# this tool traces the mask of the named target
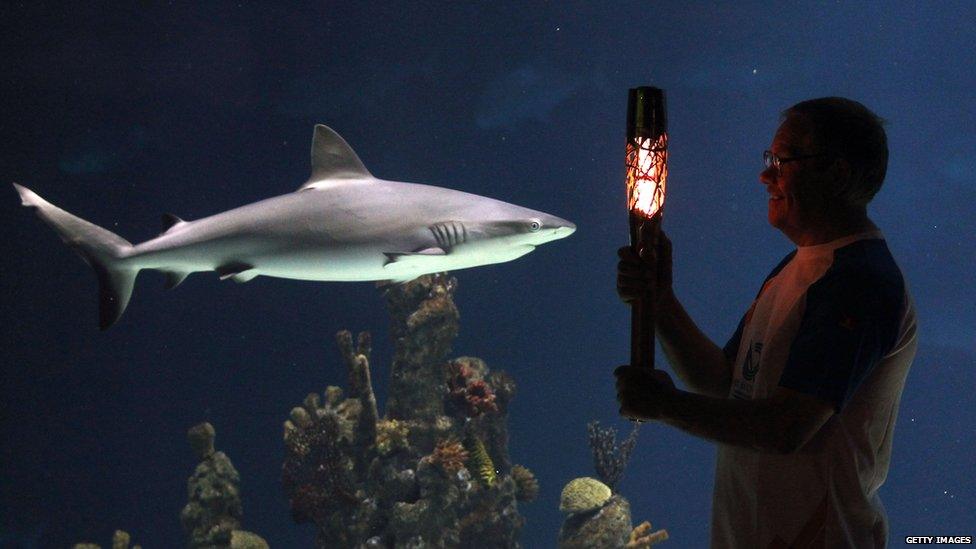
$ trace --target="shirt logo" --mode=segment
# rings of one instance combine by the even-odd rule
[[[763,342],[755,342],[749,349],[743,365],[743,378],[748,381],[753,381],[760,367],[760,357],[763,346]]]

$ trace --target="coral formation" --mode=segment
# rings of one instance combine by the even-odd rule
[[[453,294],[456,288],[456,278],[440,275],[426,275],[406,284],[385,286],[385,295],[391,319],[391,333],[395,345],[386,410],[387,417],[397,419],[420,418],[429,419],[443,414],[443,365],[459,329],[459,314],[453,300]]]
[[[469,417],[478,417],[485,413],[498,412],[496,397],[490,385],[480,378],[477,371],[470,365],[477,362],[470,358],[452,360],[447,366],[448,392],[448,402],[454,411],[458,411]]]
[[[515,465],[512,469],[511,473],[516,485],[516,496],[519,501],[531,502],[535,500],[539,492],[539,484],[534,474],[527,468],[521,465]]]
[[[238,473],[226,455],[213,449],[214,429],[208,422],[192,427],[188,433],[188,438],[197,458],[201,460],[194,473],[188,480],[188,502],[181,513],[181,522],[190,539],[189,547],[225,546],[229,545],[232,531],[239,528],[242,511],[238,486],[240,480]]]
[[[214,444],[215,431],[211,423],[201,423],[189,429],[187,434],[188,442],[199,463],[187,484],[189,501],[181,511],[180,518],[184,529],[188,536],[188,547],[204,549],[268,549],[268,544],[256,534],[239,529],[242,510],[239,493],[239,475],[228,457],[222,452],[216,451]],[[117,530],[113,537],[111,549],[129,549],[130,537],[125,531]],[[74,544],[73,549],[101,549],[100,545],[89,543]],[[134,545],[131,549],[139,549],[140,545]]]
[[[466,463],[469,458],[469,454],[462,444],[458,441],[454,439],[446,439],[439,442],[432,453],[426,458],[433,464],[438,466],[448,475],[454,475],[464,468]]]
[[[260,536],[251,532],[240,530],[234,530],[232,533],[229,549],[269,549],[269,544]]]
[[[258,535],[240,530],[240,519],[243,513],[239,493],[239,475],[228,457],[222,452],[216,451],[214,446],[215,430],[210,423],[201,423],[188,430],[188,440],[195,455],[200,461],[193,474],[188,480],[188,502],[180,514],[182,526],[189,537],[188,546],[192,548],[212,548],[225,547],[255,549],[267,548],[267,544]]]
[[[111,547],[113,549],[130,549],[131,537],[127,532],[120,530],[116,530],[113,535]],[[77,543],[71,549],[101,549],[101,545],[90,543]],[[141,549],[141,545],[133,545],[131,549]]]
[[[368,333],[360,334],[354,347],[351,333],[343,330],[336,338],[349,379],[345,396],[339,387],[329,387],[322,396],[314,393],[293,409],[284,424],[285,458],[282,478],[295,521],[314,523],[318,548],[400,547],[423,548],[519,548],[518,536],[525,520],[519,514],[515,496],[520,492],[534,497],[539,488],[531,474],[520,473],[522,480],[518,482],[508,456],[507,408],[515,393],[515,382],[502,372],[490,372],[485,362],[471,356],[447,360],[451,344],[458,332],[459,315],[453,299],[457,281],[445,275],[427,275],[405,284],[383,286],[391,320],[394,349],[385,414],[380,415],[372,386],[369,359],[371,343]]]
[[[602,481],[613,491],[622,476],[636,443],[640,423],[635,423],[630,435],[618,446],[616,442],[616,431],[613,427],[601,428],[598,421],[592,421],[587,426],[589,438],[589,445],[591,449],[597,474]]]
[[[633,529],[625,549],[645,549],[657,543],[667,540],[669,536],[666,530],[652,531],[653,527],[649,521],[645,521]]]
[[[628,543],[631,530],[631,516],[629,503],[618,494],[610,497],[600,506],[587,512],[573,513],[569,515],[559,533],[558,545],[559,549],[618,549],[623,547]]]
[[[588,477],[582,477],[570,481],[562,490],[559,510],[566,513],[583,513],[597,509],[604,505],[610,498],[612,494],[610,488],[598,480]]]
[[[559,549],[644,549],[669,538],[666,529],[652,532],[650,522],[644,522],[633,529],[629,502],[612,489],[621,477],[636,443],[637,425],[620,447],[616,443],[616,430],[612,428],[601,429],[597,420],[587,424],[590,447],[594,457],[595,469],[603,482],[587,477],[572,480],[563,489],[559,510],[568,514],[559,533],[558,542]]]
[[[378,452],[384,456],[401,449],[405,450],[409,448],[409,443],[408,439],[409,431],[409,427],[406,422],[394,419],[390,420],[384,419],[377,422],[376,447]]]
[[[289,450],[289,458],[285,461],[282,472],[283,484],[286,490],[290,494],[292,515],[296,522],[325,520],[334,511],[342,508],[345,502],[357,501],[354,483],[354,463],[350,455],[353,425],[358,417],[359,407],[345,406],[343,415],[334,407],[315,408],[310,414],[306,408],[295,407],[290,414],[291,419],[285,423],[285,442]]]

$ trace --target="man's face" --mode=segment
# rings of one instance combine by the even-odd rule
[[[768,219],[770,224],[783,232],[794,241],[812,228],[814,221],[813,212],[817,211],[822,200],[818,191],[822,183],[822,172],[819,168],[821,158],[811,158],[782,163],[778,169],[774,166],[764,169],[759,176],[760,181],[764,184],[769,195],[768,202]],[[773,139],[770,150],[781,159],[818,154],[822,152],[816,145],[812,129],[805,119],[793,116],[787,119],[780,125]]]

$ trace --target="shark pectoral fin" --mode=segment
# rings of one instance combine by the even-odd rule
[[[231,279],[238,283],[244,283],[248,282],[259,275],[259,272],[255,269],[250,269],[250,270],[239,273],[231,276]]]
[[[438,256],[442,256],[446,255],[451,252],[447,249],[439,247],[430,247],[419,250],[410,253],[410,255]]]
[[[221,280],[233,279],[235,281],[240,283],[249,281],[258,275],[259,273],[255,271],[253,266],[245,263],[230,263],[219,267],[215,270],[218,274]]]
[[[169,290],[174,288],[181,284],[191,272],[165,271],[166,280],[165,285],[165,289]]]
[[[440,258],[446,256],[449,252],[439,247],[432,247],[413,252],[385,252],[384,254],[387,258],[384,267],[394,264],[409,264],[413,265],[434,258]]]

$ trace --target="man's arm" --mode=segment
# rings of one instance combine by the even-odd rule
[[[651,285],[656,287],[657,309],[655,330],[670,363],[678,375],[693,392],[722,398],[727,396],[730,388],[732,367],[722,350],[700,330],[675,296],[672,281],[672,244],[663,230],[658,237],[657,247],[643,248],[639,257],[630,246],[618,249],[619,261],[618,268],[617,293],[625,303],[632,303],[643,296],[647,287]]]
[[[834,413],[834,404],[784,387],[777,387],[771,398],[755,400],[741,400],[711,397],[677,390],[664,371],[624,365],[616,370],[618,395],[621,405],[621,414],[634,419],[656,419],[696,436],[718,442],[767,452],[790,453],[802,448],[821,428]]]
[[[656,319],[656,332],[669,363],[683,382],[695,393],[718,398],[725,398],[729,392],[732,374],[732,366],[721,349],[700,330],[671,290],[659,298]]]

